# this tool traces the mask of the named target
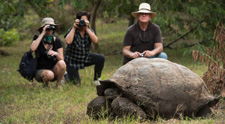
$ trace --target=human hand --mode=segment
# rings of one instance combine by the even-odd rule
[[[59,53],[52,50],[49,50],[47,54],[48,55],[53,56],[57,56],[58,54]]]
[[[74,28],[78,28],[79,23],[79,19],[75,19],[74,23],[73,27],[74,25]]]
[[[141,53],[139,52],[134,52],[131,54],[131,58],[136,58],[140,57]]]
[[[156,53],[153,51],[147,50],[143,52],[144,57],[148,58],[155,55]]]
[[[88,28],[89,22],[88,20],[85,20],[86,26],[86,30]]]
[[[47,27],[51,26],[48,24],[49,25],[45,25],[42,30],[42,33],[46,34],[46,31]]]

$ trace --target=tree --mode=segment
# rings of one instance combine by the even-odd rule
[[[60,23],[60,28],[61,32],[65,32],[72,24],[76,12],[84,10],[88,11],[92,13],[91,23],[91,27],[97,32],[95,28],[96,18],[98,17],[107,19],[103,16],[107,16],[109,18],[113,18],[111,22],[116,21],[118,17],[126,17],[129,21],[129,25],[133,24],[136,20],[131,16],[131,12],[138,10],[138,7],[141,2],[146,2],[151,4],[152,11],[157,12],[157,17],[151,22],[158,24],[162,31],[162,33],[170,36],[177,37],[171,42],[165,46],[172,49],[172,45],[181,39],[187,38],[190,34],[194,34],[195,38],[200,40],[196,44],[200,43],[206,45],[210,45],[213,33],[214,28],[218,21],[225,23],[225,0],[200,0],[196,1],[188,0],[175,0],[177,1],[169,0],[128,0],[5,0],[0,2],[0,6],[1,18],[0,27],[6,30],[13,28],[22,24],[24,15],[28,9],[32,9],[36,12],[40,19],[44,17],[49,16],[53,17],[56,21]]]
[[[225,1],[221,0],[217,0],[213,1],[209,0],[202,0],[194,1],[188,0],[190,1],[182,0],[174,1],[170,0],[166,1],[161,0],[157,0],[154,5],[154,9],[158,13],[157,17],[153,21],[160,25],[161,28],[163,32],[166,32],[166,34],[176,34],[177,37],[180,37],[191,31],[192,34],[198,39],[199,39],[198,43],[202,43],[205,45],[210,45],[214,30],[216,25],[218,21],[225,22],[225,17],[222,15],[225,15]],[[177,28],[173,28],[177,26],[179,27]],[[182,32],[187,32],[185,33]]]
[[[95,0],[93,0],[92,3],[93,8],[91,12],[91,16],[92,15],[90,20],[91,22],[91,27],[96,33],[96,21],[97,11],[99,7],[102,0],[93,1]]]

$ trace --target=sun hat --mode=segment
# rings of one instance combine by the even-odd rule
[[[151,17],[152,18],[156,17],[157,14],[156,13],[151,11],[151,9],[150,4],[146,3],[141,3],[139,6],[139,11],[133,12],[131,13],[133,17],[138,18],[138,14],[141,13],[149,13]]]
[[[54,23],[54,19],[50,17],[45,17],[47,18],[43,18],[41,24],[42,22],[40,29],[39,27],[38,31],[41,31],[44,26],[47,25],[52,25],[56,26],[58,25]]]

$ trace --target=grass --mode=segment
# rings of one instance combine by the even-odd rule
[[[89,124],[96,123],[104,124],[113,123],[117,124],[120,123],[139,123],[139,121],[132,118],[118,118],[113,121],[106,117],[99,120],[93,120],[86,115],[86,109],[89,102],[97,96],[95,87],[92,83],[93,75],[93,66],[85,68],[84,70],[80,70],[81,80],[82,78],[82,86],[78,87],[71,84],[66,84],[63,91],[61,91],[55,87],[55,82],[51,82],[50,88],[43,88],[41,83],[34,82],[33,84],[22,78],[17,71],[21,57],[25,51],[29,50],[29,46],[31,41],[30,39],[25,39],[15,46],[11,47],[3,47],[2,50],[6,51],[11,55],[7,56],[0,56],[0,123],[65,123],[85,123]],[[127,28],[128,21],[120,20],[116,23],[110,24],[106,24],[102,22],[98,21],[97,31],[100,40],[98,52],[105,55],[106,59],[102,77],[102,79],[108,79],[122,64],[122,53],[121,55],[123,37]],[[199,75],[202,76],[207,68],[199,63],[198,62],[194,62],[190,55],[183,55],[183,52],[187,49],[165,49],[165,52],[169,55],[169,60],[186,66]],[[225,120],[225,115],[224,108],[220,107],[214,110],[215,116],[204,119],[184,119],[178,120],[174,119],[168,120],[164,120],[160,118],[156,121],[147,121],[143,123],[188,123],[192,124],[203,123],[223,123]],[[63,40],[63,36],[59,35]]]

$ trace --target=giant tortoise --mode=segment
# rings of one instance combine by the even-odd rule
[[[155,58],[156,59],[138,58],[129,62],[125,65],[119,68],[113,75],[110,79],[100,81],[101,85],[97,86],[97,92],[98,96],[89,103],[87,109],[87,113],[88,115],[96,118],[100,117],[100,113],[104,108],[107,115],[119,116],[130,115],[144,119],[148,117],[153,118],[157,115],[166,118],[170,118],[177,117],[181,115],[190,117],[197,116],[204,116],[211,113],[210,107],[216,104],[219,101],[214,96],[210,95],[208,90],[203,80],[196,74],[186,67],[169,61],[168,60]]]

